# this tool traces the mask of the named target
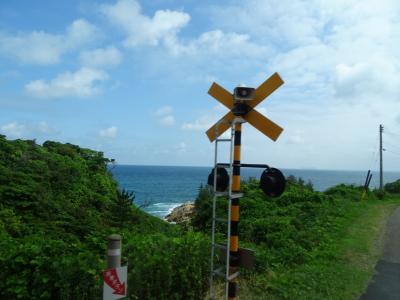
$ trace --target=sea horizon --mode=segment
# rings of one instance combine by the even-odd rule
[[[366,172],[369,170],[373,172],[379,172],[379,169],[367,169],[363,170],[361,169],[334,169],[314,168],[310,167],[300,168],[287,167],[283,168],[279,168],[279,169],[286,170],[294,170],[315,171],[330,171],[351,172]],[[207,166],[203,165],[169,165],[147,164],[129,164],[117,163],[113,165],[116,166],[127,166],[148,167],[185,167],[192,168],[190,167],[198,168],[196,167],[203,168],[208,168],[212,169],[214,167],[211,165]],[[384,173],[400,173],[400,170],[388,170],[384,169]],[[271,167],[275,167],[276,169],[276,166],[271,165]],[[109,165],[112,166],[112,164]]]
[[[197,195],[199,187],[206,185],[208,174],[211,172],[212,166],[189,166],[145,165],[117,164],[108,167],[122,189],[135,193],[135,203],[143,208],[147,212],[158,217],[163,218],[168,214],[176,207],[184,203],[194,201]],[[320,191],[324,191],[331,187],[342,183],[346,184],[363,185],[367,174],[367,170],[362,171],[358,170],[333,170],[311,169],[288,169],[282,168],[281,170],[286,177],[292,175],[298,178],[302,178],[306,183],[311,182],[315,190]],[[241,173],[243,181],[252,178],[259,178],[264,169],[242,168]],[[384,172],[384,183],[395,181],[400,178],[400,172],[390,171]],[[371,189],[379,187],[379,172],[375,170],[371,170],[373,175],[370,186]]]

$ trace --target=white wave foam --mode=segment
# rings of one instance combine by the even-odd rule
[[[147,212],[153,215],[158,217],[163,218],[167,215],[171,213],[173,209],[177,207],[182,204],[183,204],[183,202],[177,203],[176,202],[172,203],[167,203],[164,202],[160,203],[156,203],[152,204],[145,208],[143,209]]]

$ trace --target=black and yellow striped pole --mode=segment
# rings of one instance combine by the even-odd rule
[[[228,244],[229,256],[226,261],[226,273],[228,285],[226,286],[225,299],[232,300],[236,300],[237,290],[237,280],[239,264],[244,264],[246,253],[243,248],[239,250],[238,238],[239,208],[240,178],[241,134],[241,123],[247,122],[274,141],[279,137],[283,129],[278,125],[258,112],[255,107],[284,83],[278,73],[274,73],[258,87],[256,89],[248,87],[235,87],[233,94],[221,86],[214,82],[209,89],[208,93],[231,111],[222,117],[219,121],[206,131],[207,136],[211,142],[218,141],[218,137],[231,127],[234,133],[233,166],[230,179],[231,183],[229,208]],[[269,196],[278,196],[283,192],[285,184],[284,175],[278,170],[264,165],[261,167],[267,167],[260,180],[260,188]],[[214,195],[213,206],[212,245],[211,260],[213,259],[214,247],[219,246],[215,244],[215,201],[216,197]],[[213,184],[216,190],[218,185],[218,171],[216,168],[209,177],[209,184]],[[213,270],[213,261],[211,261],[210,295],[213,297],[212,283],[214,274],[218,273],[218,269]],[[221,178],[228,177],[226,170],[220,173]],[[217,169],[216,155],[215,157],[215,164]],[[260,165],[253,165],[253,167],[260,167]],[[228,185],[227,183],[225,188],[220,187],[224,190]],[[216,176],[217,180],[212,180]]]
[[[239,265],[239,244],[238,246],[239,239],[238,234],[239,212],[239,198],[234,196],[231,200],[231,215],[230,230],[231,234],[230,239],[230,262],[229,266],[231,274],[237,272]],[[232,193],[240,193],[240,172],[241,140],[241,123],[237,123],[233,126],[235,126],[234,142],[234,147],[232,181]],[[229,281],[228,286],[228,300],[236,300],[237,286],[237,278],[236,278]]]

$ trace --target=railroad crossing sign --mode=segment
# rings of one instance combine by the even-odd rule
[[[243,195],[240,191],[240,167],[266,168],[260,178],[260,187],[268,197],[279,197],[285,189],[285,178],[280,171],[267,165],[251,164],[244,164],[240,162],[241,152],[241,125],[246,121],[275,142],[284,129],[255,110],[256,106],[283,84],[283,81],[276,72],[256,89],[248,87],[236,87],[232,94],[214,82],[208,92],[213,97],[228,108],[229,112],[206,132],[208,137],[211,142],[215,141],[215,150],[214,167],[208,178],[208,184],[212,186],[214,191],[212,215],[211,260],[210,291],[210,299],[216,299],[213,284],[214,276],[222,276],[225,280],[225,300],[236,300],[239,271],[239,267],[254,266],[254,257],[251,250],[239,248],[239,200]],[[227,226],[227,246],[216,243],[216,223],[226,219],[216,218],[216,202],[217,192],[224,192],[229,185],[229,190],[225,195],[229,198]],[[217,162],[218,142],[230,142],[230,164],[222,164]],[[222,256],[225,266],[214,268],[214,256],[216,247],[227,254]],[[217,138],[229,128],[232,130],[230,139]],[[230,172],[229,176],[225,167],[229,167]]]
[[[275,73],[271,76],[256,89],[248,88],[236,88],[234,94],[232,94],[216,83],[213,83],[208,92],[209,94],[229,109],[231,110],[221,119],[206,132],[208,137],[211,142],[231,127],[231,124],[237,115],[241,117],[272,140],[276,141],[283,130],[280,126],[276,124],[258,112],[253,108],[271,94],[284,83],[278,73]]]

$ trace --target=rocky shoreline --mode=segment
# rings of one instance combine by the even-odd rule
[[[182,224],[186,224],[190,223],[190,221],[193,215],[194,211],[194,202],[187,202],[183,204],[176,207],[172,210],[170,214],[166,215],[164,219],[169,222],[171,223]]]

